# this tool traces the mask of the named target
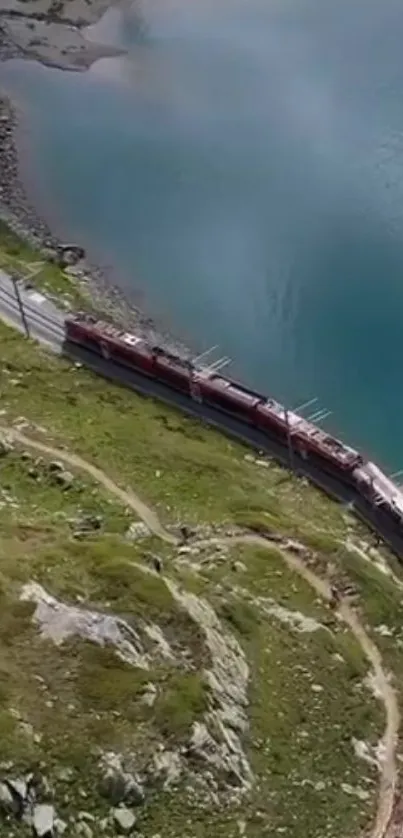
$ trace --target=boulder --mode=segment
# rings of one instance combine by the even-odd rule
[[[53,806],[46,804],[40,804],[33,807],[33,821],[32,823],[34,835],[38,838],[53,838],[54,832],[55,811]]]
[[[141,805],[144,801],[144,791],[142,785],[130,774],[116,768],[108,768],[101,780],[100,785],[100,791],[103,796],[110,800],[111,803],[115,805],[125,802],[134,805]]]
[[[129,541],[133,542],[140,539],[148,537],[150,535],[150,531],[146,524],[141,521],[138,521],[131,523],[126,533],[126,537]]]
[[[59,473],[64,471],[64,465],[61,461],[54,460],[49,463],[48,469],[49,467],[49,472],[54,473]]]
[[[55,474],[55,480],[63,489],[67,489],[71,487],[74,481],[74,477],[72,473],[68,471],[62,471]]]
[[[88,823],[84,821],[81,821],[77,824],[76,829],[76,834],[80,836],[82,836],[82,838],[93,838],[93,831],[92,829]]]
[[[0,437],[0,457],[3,457],[10,453],[13,449],[13,445],[9,442],[4,437]]]
[[[27,798],[28,790],[27,782],[23,779],[12,779],[7,781],[7,784],[11,791],[13,793],[19,798],[23,801]]]
[[[120,832],[127,834],[131,832],[135,825],[136,821],[136,817],[132,811],[126,807],[122,806],[113,810],[113,819]]]
[[[142,694],[142,703],[150,707],[154,704],[157,697],[157,689],[155,685],[151,682],[146,684]]]
[[[236,560],[233,564],[233,570],[236,572],[245,572],[247,569],[246,565],[242,562],[238,560]]]
[[[7,784],[4,782],[0,782],[0,808],[3,812],[17,814],[17,809],[13,795]]]

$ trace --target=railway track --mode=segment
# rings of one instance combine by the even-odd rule
[[[85,366],[100,376],[123,385],[134,391],[159,400],[205,422],[229,436],[259,451],[263,451],[285,467],[289,467],[289,452],[288,447],[266,433],[212,406],[194,401],[188,396],[155,379],[146,376],[115,361],[107,360],[89,349],[65,342],[64,313],[35,289],[20,287],[20,296],[30,336],[53,351]],[[378,507],[374,507],[360,495],[355,488],[344,483],[331,473],[323,471],[318,462],[304,459],[293,452],[293,468],[298,475],[306,478],[318,488],[350,509],[395,552],[399,559],[403,561],[403,531]],[[14,292],[10,276],[0,270],[0,318],[24,334],[26,330],[19,305]]]

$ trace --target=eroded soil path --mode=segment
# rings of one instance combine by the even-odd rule
[[[386,722],[382,745],[382,760],[380,772],[378,803],[375,821],[370,832],[370,838],[384,838],[392,816],[397,784],[396,750],[400,718],[396,693],[383,666],[382,657],[377,647],[368,635],[355,610],[343,600],[335,613],[349,628],[360,645],[373,671],[374,685],[384,704]],[[13,428],[0,428],[0,433],[11,440],[62,462],[77,470],[87,473],[90,477],[138,515],[154,535],[172,544],[178,543],[178,539],[163,526],[155,512],[141,500],[137,494],[130,490],[121,488],[100,469],[79,456],[32,438]],[[300,557],[280,547],[280,551],[286,564],[308,582],[321,598],[330,602],[331,598],[330,584],[306,566]],[[198,546],[231,545],[244,544],[255,545],[265,549],[272,548],[272,544],[268,543],[264,537],[251,534],[241,534],[222,538],[216,537],[195,542]]]
[[[101,485],[109,492],[119,499],[122,504],[136,512],[140,519],[145,523],[152,533],[165,541],[173,544],[177,542],[176,538],[164,528],[155,512],[141,500],[139,496],[131,490],[122,488],[115,483],[105,472],[82,458],[78,455],[52,446],[27,436],[17,429],[0,427],[0,433],[5,437],[26,447],[34,449],[79,471],[84,472],[91,476],[94,481]]]

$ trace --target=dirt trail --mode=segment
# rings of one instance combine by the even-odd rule
[[[343,602],[339,610],[340,616],[349,627],[361,646],[367,658],[372,664],[374,675],[374,685],[381,696],[384,703],[386,714],[386,722],[384,734],[382,741],[382,765],[380,773],[378,804],[376,818],[371,834],[371,838],[384,838],[387,829],[392,816],[397,786],[398,776],[395,757],[399,727],[399,710],[396,694],[382,665],[382,657],[377,647],[368,636],[354,611]]]
[[[116,497],[125,505],[137,513],[153,534],[170,543],[177,544],[177,539],[163,527],[156,513],[148,506],[132,491],[121,488],[100,469],[82,458],[63,449],[59,449],[31,438],[16,429],[0,427],[0,433],[12,440],[21,444],[26,447],[32,448],[64,463],[75,469],[86,472],[99,484]]]
[[[392,815],[398,777],[395,757],[400,719],[397,697],[383,668],[381,654],[366,632],[355,611],[343,601],[336,612],[350,629],[361,647],[373,670],[374,678],[374,685],[382,697],[385,709],[386,721],[384,735],[382,741],[383,749],[380,773],[378,805],[376,819],[370,834],[370,838],[384,838]],[[296,555],[280,550],[286,564],[304,578],[319,595],[327,601],[331,601],[331,592],[329,583],[319,577],[305,565],[303,561]],[[242,535],[225,538],[215,538],[203,543],[218,544],[252,544],[266,549],[273,547],[263,537],[256,535]]]
[[[386,721],[385,730],[382,742],[383,752],[380,774],[378,804],[375,822],[370,833],[370,838],[384,838],[392,815],[397,782],[397,772],[395,756],[400,719],[396,694],[383,668],[381,654],[366,632],[356,613],[346,602],[342,602],[336,613],[350,629],[360,645],[373,670],[374,684],[382,697],[385,709]],[[79,456],[51,446],[29,437],[16,429],[0,427],[0,433],[26,447],[32,448],[87,473],[96,481],[128,507],[135,511],[148,527],[152,533],[167,542],[174,544],[179,541],[164,528],[155,512],[151,509],[132,491],[122,489],[101,470]],[[302,559],[284,549],[279,549],[286,564],[308,582],[318,595],[328,601],[332,598],[329,584],[318,576],[304,564]],[[247,534],[238,536],[216,537],[196,542],[198,546],[249,544],[272,550],[272,545],[259,535]]]

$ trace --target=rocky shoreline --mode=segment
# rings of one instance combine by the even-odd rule
[[[31,245],[41,254],[46,257],[50,250],[55,250],[64,243],[54,235],[50,228],[29,200],[19,173],[18,153],[15,132],[17,125],[17,111],[6,96],[0,94],[0,218],[17,236]],[[114,283],[111,268],[96,266],[82,260],[72,271],[75,281],[89,294],[94,310],[107,316],[127,329],[132,329],[152,342],[188,357],[192,354],[189,348],[175,338],[136,307]]]
[[[111,5],[126,6],[129,0],[57,0],[2,0],[0,7],[0,60],[7,60],[11,58],[23,58],[37,60],[46,65],[76,71],[88,69],[94,61],[100,58],[122,54],[122,49],[88,40],[84,34],[86,27],[97,22]]]
[[[84,71],[98,58],[120,54],[120,50],[88,41],[83,34],[85,27],[96,22],[112,4],[127,8],[130,0],[70,0],[69,4],[60,0],[5,0],[0,9],[0,62],[16,58],[35,59],[67,71]],[[28,243],[45,256],[63,244],[55,235],[28,198],[19,170],[17,134],[18,112],[8,97],[0,89],[0,219],[20,238]],[[125,328],[131,328],[151,341],[188,357],[192,354],[188,348],[165,331],[161,324],[157,324],[136,307],[114,283],[112,268],[81,261],[72,271],[75,280],[89,295],[95,311],[107,315]],[[45,37],[31,39],[38,26],[45,27]],[[14,22],[20,25],[20,30],[11,30]],[[27,42],[27,32],[31,40]]]

